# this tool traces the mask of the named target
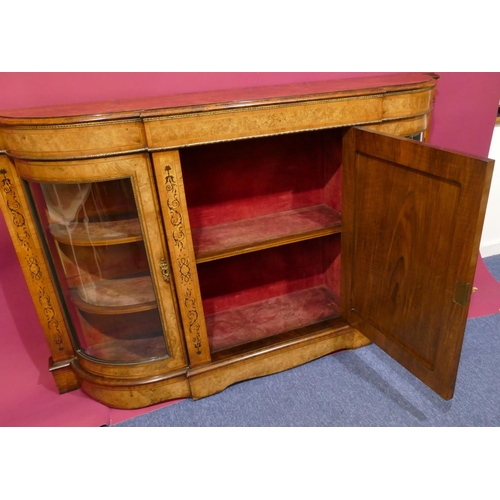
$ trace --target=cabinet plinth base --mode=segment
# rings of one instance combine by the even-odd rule
[[[192,398],[196,400],[220,392],[232,384],[249,379],[268,375],[296,367],[313,360],[340,350],[358,348],[371,343],[366,337],[340,319],[335,319],[325,323],[323,328],[312,329],[310,334],[302,335],[298,338],[285,340],[281,343],[256,349],[245,354],[232,356],[229,352],[225,359],[222,354],[208,365],[189,370],[188,375]]]
[[[371,343],[366,337],[339,318],[335,318],[322,323],[284,334],[274,342],[270,339],[216,353],[211,363],[199,367],[182,369],[164,375],[126,380],[100,376],[90,373],[81,366],[76,358],[62,363],[52,363],[51,369],[61,393],[79,388],[90,397],[109,407],[123,409],[134,409],[146,407],[166,401],[191,397],[195,400],[218,393],[234,383],[287,370],[340,350],[358,348]]]
[[[185,369],[171,372],[166,375],[149,377],[141,379],[129,380],[100,377],[89,373],[81,368],[77,360],[71,362],[71,367],[77,375],[83,392],[93,399],[109,407],[121,409],[138,409],[166,401],[190,397],[191,393]]]
[[[54,362],[52,358],[49,358],[49,370],[53,376],[59,392],[61,394],[73,391],[80,388],[80,383],[71,367],[72,359],[56,362]]]

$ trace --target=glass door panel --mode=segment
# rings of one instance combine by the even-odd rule
[[[138,362],[168,356],[157,300],[143,237],[143,230],[130,178],[109,181],[81,183],[30,183],[31,189],[68,309],[81,349],[91,357],[112,362]]]

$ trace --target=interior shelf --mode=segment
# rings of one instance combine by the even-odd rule
[[[54,239],[62,243],[80,246],[99,246],[113,244],[119,244],[133,242],[142,240],[142,234],[139,218],[128,219],[112,221],[102,221],[84,223],[80,222],[70,226],[58,224],[50,224],[49,229]]]
[[[234,222],[200,228],[192,229],[192,235],[197,263],[200,263],[286,244],[329,235],[341,232],[341,214],[326,205],[318,205],[309,207],[241,220]]]
[[[77,308],[83,311],[96,314],[122,314],[139,312],[157,308],[157,303],[150,275],[144,276],[96,281],[85,285],[76,287],[71,290],[71,297],[73,302]]]
[[[92,345],[84,351],[89,355],[102,360],[124,362],[137,362],[149,359],[165,357],[167,354],[165,344],[165,340],[161,331],[156,334],[158,335],[145,338],[121,340],[114,340]]]
[[[219,312],[206,316],[206,321],[211,351],[214,352],[300,328],[336,317],[339,313],[338,299],[327,286],[318,286],[311,288]]]

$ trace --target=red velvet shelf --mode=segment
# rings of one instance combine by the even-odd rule
[[[197,263],[201,263],[281,245],[329,235],[341,232],[341,214],[325,205],[318,205],[310,207],[242,220],[208,227],[193,229],[192,234]]]
[[[311,288],[238,307],[206,316],[206,321],[211,351],[215,352],[317,323],[338,316],[339,312],[338,299],[326,285]]]

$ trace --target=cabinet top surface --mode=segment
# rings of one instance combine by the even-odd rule
[[[431,87],[436,83],[433,75],[417,73],[400,73],[386,75],[288,84],[262,87],[232,89],[202,92],[96,102],[80,103],[0,111],[0,125],[11,125],[90,122],[117,119],[151,118],[183,113],[196,112],[303,101],[402,91]]]

